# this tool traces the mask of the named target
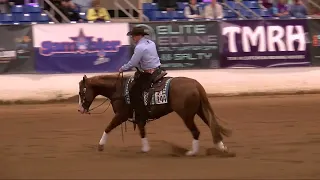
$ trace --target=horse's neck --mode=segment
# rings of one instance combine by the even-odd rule
[[[116,97],[123,95],[124,91],[124,87],[129,77],[119,77],[121,78],[111,77],[113,78],[101,80],[97,83],[95,88],[96,90],[96,94],[99,95],[106,97],[110,99],[115,96],[118,96]]]

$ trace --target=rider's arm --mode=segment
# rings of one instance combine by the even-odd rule
[[[125,71],[134,67],[138,66],[139,63],[143,55],[144,49],[144,48],[140,46],[141,47],[137,46],[135,49],[134,53],[130,61],[126,64],[121,67],[122,70]]]

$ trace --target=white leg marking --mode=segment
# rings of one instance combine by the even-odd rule
[[[148,152],[151,148],[150,149],[149,143],[147,138],[142,138],[141,140],[142,146],[142,150],[141,148],[142,152]]]
[[[191,150],[187,152],[186,153],[187,156],[192,156],[196,155],[199,151],[199,140],[195,140],[195,138],[192,142],[192,150]]]
[[[227,148],[222,141],[218,142],[216,145],[217,149],[223,151],[227,150]]]
[[[99,145],[105,145],[105,144],[107,140],[108,134],[104,132],[100,140]]]

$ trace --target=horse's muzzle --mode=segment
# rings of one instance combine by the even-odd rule
[[[79,106],[78,112],[80,112],[82,114],[90,114],[89,111],[81,106]]]

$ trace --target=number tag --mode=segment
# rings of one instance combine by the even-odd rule
[[[163,104],[167,103],[167,98],[166,94],[161,91],[159,92],[155,92],[155,104]]]

